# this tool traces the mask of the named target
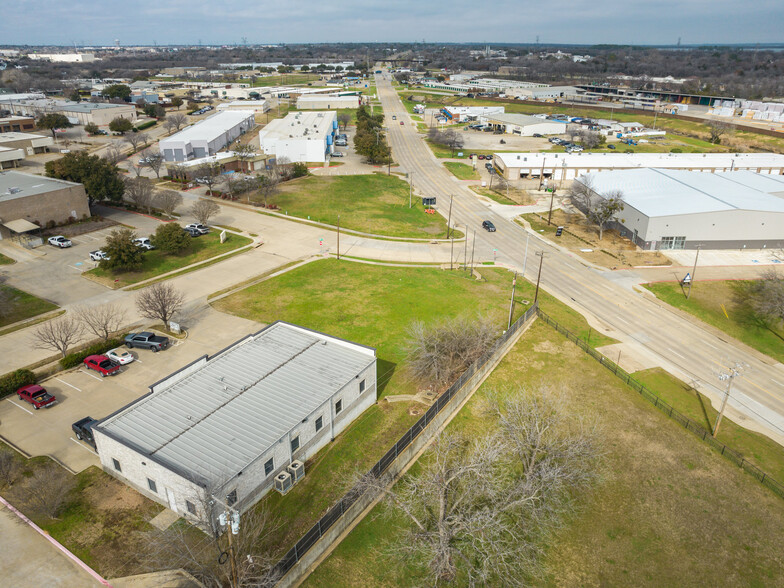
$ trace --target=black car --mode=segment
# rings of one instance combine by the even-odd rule
[[[609,149],[614,149],[612,150],[616,149],[616,146],[611,144],[606,147]]]
[[[77,439],[85,441],[94,447],[96,446],[92,430],[92,427],[99,421],[88,416],[72,424],[72,429],[76,435]]]
[[[483,228],[489,232],[495,232],[496,228],[492,222],[488,220],[484,220],[482,224],[482,228]]]
[[[493,163],[487,162],[486,164],[485,162],[485,166],[488,170],[492,170],[493,168]]]
[[[532,136],[535,138],[542,138],[543,136],[543,135],[538,133],[534,133]]]

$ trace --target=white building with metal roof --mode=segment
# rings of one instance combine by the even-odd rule
[[[784,245],[784,176],[742,171],[703,173],[695,171],[646,168],[615,171],[606,171],[584,175],[575,181],[590,187],[595,199],[614,193],[622,194],[624,204],[622,210],[615,216],[616,227],[643,249],[693,249],[699,247],[706,249],[751,249],[780,248]],[[581,208],[586,208],[584,203],[574,202]]]
[[[206,520],[208,503],[212,495],[243,512],[258,501],[273,485],[273,480],[295,460],[304,462],[328,443],[376,401],[376,362],[375,349],[283,322],[275,322],[256,334],[250,335],[212,356],[204,356],[153,385],[148,394],[100,422],[92,429],[103,468],[150,498],[193,520]]]
[[[185,161],[196,158],[201,158],[216,154],[220,150],[228,146],[237,138],[255,126],[255,112],[251,110],[224,110],[205,119],[169,137],[160,140],[159,148],[166,161]]]
[[[264,153],[271,155],[278,159],[285,158],[292,162],[301,162],[324,163],[333,149],[334,137],[338,130],[337,111],[306,111],[304,112],[291,112],[282,119],[273,120],[259,132],[259,144]]]

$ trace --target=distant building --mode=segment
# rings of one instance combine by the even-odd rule
[[[84,63],[96,61],[96,56],[92,53],[30,53],[26,56],[32,60],[69,63]]]
[[[487,116],[499,114],[505,113],[505,106],[471,106],[467,107],[459,106],[448,106],[440,109],[444,116],[455,122],[463,122],[476,120],[483,116]]]
[[[358,108],[361,104],[361,96],[353,95],[348,96],[326,95],[302,95],[297,100],[297,108],[301,110],[325,110],[347,108]]]
[[[481,121],[485,124],[509,134],[514,134],[524,136],[533,136],[534,134],[549,135],[554,135],[566,133],[567,123],[560,121],[543,119],[533,116],[521,114],[507,113],[509,114],[494,114],[481,117]]]
[[[44,135],[14,132],[4,132],[0,134],[0,147],[15,149],[23,149],[26,156],[30,156],[48,152],[50,147],[54,146],[54,141],[51,135]]]
[[[286,158],[292,162],[305,162],[322,163],[326,161],[326,157],[332,152],[335,135],[338,129],[337,115],[334,110],[324,112],[297,112],[289,113],[285,118],[273,120],[259,132],[259,140],[261,149],[266,153],[272,155],[276,158]]]
[[[201,121],[169,137],[162,139],[159,144],[159,149],[167,162],[176,161],[183,161],[210,156],[227,147],[240,136],[255,126],[255,113],[251,110],[224,110]]]
[[[225,103],[217,104],[217,111],[230,110],[251,110],[258,114],[267,112],[270,108],[268,101],[261,99],[263,100],[237,100]]]
[[[23,116],[12,116],[8,117],[0,118],[0,132],[6,133],[7,132],[23,132],[35,130],[35,120],[33,117]]]
[[[0,170],[5,169],[17,168],[25,158],[25,150],[21,148],[0,147]]]
[[[101,126],[107,126],[114,118],[125,118],[133,122],[137,121],[136,108],[131,104],[121,104],[65,101],[42,98],[36,99],[25,98],[9,100],[7,96],[0,96],[0,103],[4,109],[9,109],[14,115],[27,115],[36,117],[48,113],[60,113],[66,116],[72,124],[87,124],[91,123]]]

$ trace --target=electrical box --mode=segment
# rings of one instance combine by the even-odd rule
[[[293,484],[290,472],[282,472],[276,475],[274,484],[277,491],[283,495],[284,495],[290,490]]]
[[[297,460],[293,460],[289,466],[287,466],[287,470],[290,475],[292,480],[292,484],[295,484],[301,478],[305,475],[304,463]]]

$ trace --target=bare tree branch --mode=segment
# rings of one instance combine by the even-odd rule
[[[158,282],[144,289],[137,295],[136,302],[137,309],[141,315],[147,318],[161,320],[166,328],[168,328],[169,322],[173,317],[182,307],[184,303],[184,294],[165,282]]]
[[[107,342],[111,335],[118,331],[124,324],[127,312],[114,302],[101,305],[87,307],[83,306],[75,309],[75,315],[87,331]]]
[[[70,346],[77,341],[82,332],[82,326],[76,318],[70,315],[66,315],[60,318],[44,322],[33,332],[33,347],[55,351],[60,353],[62,357],[65,357]]]
[[[211,218],[220,212],[220,206],[211,200],[198,200],[190,209],[191,215],[195,218],[198,223],[207,224],[210,218]]]
[[[154,206],[160,209],[163,213],[172,218],[175,211],[183,202],[183,198],[181,194],[174,190],[161,190],[156,193],[154,197]]]

